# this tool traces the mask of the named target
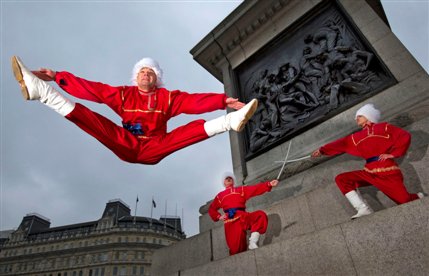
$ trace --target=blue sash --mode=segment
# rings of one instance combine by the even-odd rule
[[[142,128],[141,124],[139,123],[131,124],[133,123],[126,124],[128,123],[123,123],[123,127],[133,134],[136,135],[142,135],[144,134]]]
[[[228,214],[228,218],[230,219],[234,218],[235,214],[237,210],[245,211],[245,208],[229,208],[231,209],[227,209],[223,211]]]
[[[373,156],[375,157],[371,157],[367,159],[366,158],[366,163],[369,163],[374,162],[379,160],[379,157],[377,156]]]

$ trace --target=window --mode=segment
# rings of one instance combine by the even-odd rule
[[[124,276],[128,274],[126,274],[126,270],[127,270],[125,266],[122,266],[120,272],[120,276]]]
[[[118,275],[118,269],[119,268],[115,267],[113,269],[113,275]]]

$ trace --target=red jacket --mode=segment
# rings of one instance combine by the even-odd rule
[[[325,145],[320,148],[320,153],[327,155],[335,155],[343,153],[346,153],[366,159],[384,154],[392,154],[395,158],[403,156],[408,149],[411,141],[411,135],[406,131],[398,127],[383,122],[366,127],[362,130],[340,139]],[[379,168],[386,168],[396,166],[396,162],[392,159],[386,159],[388,160],[367,163],[365,166],[367,170],[373,170]]]
[[[221,215],[217,210],[221,208],[225,210],[232,208],[245,208],[246,201],[252,197],[260,195],[266,192],[271,191],[272,187],[269,181],[250,186],[230,187],[219,193],[217,195],[209,207],[209,215],[214,221],[218,221]]]
[[[158,88],[153,92],[147,93],[139,90],[137,86],[120,86],[116,87],[101,83],[86,80],[75,76],[68,72],[57,72],[55,79],[56,83],[64,90],[75,97],[99,103],[103,103],[107,105],[111,108],[121,117],[124,124],[130,124],[141,123],[144,136],[149,137],[162,135],[167,132],[167,120],[182,113],[189,114],[199,114],[226,108],[226,95],[215,93],[199,93],[191,94],[177,90],[171,91],[164,88]]]

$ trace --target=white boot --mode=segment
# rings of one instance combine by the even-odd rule
[[[258,100],[254,99],[240,109],[236,111],[228,113],[228,114],[212,120],[205,122],[204,128],[208,136],[210,137],[223,132],[228,131],[231,129],[239,132],[243,130],[248,120],[252,117],[256,110],[258,105]]]
[[[418,192],[417,195],[419,199],[421,199],[426,196],[425,195],[423,192]]]
[[[258,245],[257,245],[260,235],[260,233],[258,232],[252,232],[250,237],[249,240],[249,247],[247,247],[251,250],[258,248]]]
[[[21,87],[21,91],[23,95],[26,100],[38,100],[54,110],[63,116],[65,116],[71,112],[74,108],[75,104],[67,99],[62,95],[58,92],[51,86],[44,81],[38,78],[29,70],[25,67],[18,57],[13,56],[11,61],[12,65],[12,69],[16,79],[19,83]]]
[[[229,124],[226,119],[227,115],[223,115],[223,116],[217,118],[209,121],[206,121],[204,124],[204,128],[208,136],[210,137],[224,132],[230,130],[230,128]]]
[[[234,112],[227,114],[227,117],[229,116],[229,120],[227,119],[229,123],[231,129],[236,131],[239,132],[243,130],[245,126],[245,125],[255,112],[258,106],[258,102],[257,99],[252,99],[250,102],[240,109]]]
[[[354,190],[345,194],[346,197],[354,208],[357,210],[357,214],[351,217],[353,219],[373,213],[373,210],[367,204],[363,199],[359,193]]]

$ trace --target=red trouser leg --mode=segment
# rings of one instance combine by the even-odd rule
[[[229,249],[229,254],[232,255],[242,252],[246,251],[247,249],[247,234],[245,224],[242,220],[241,216],[240,218],[234,221],[225,223],[224,227],[226,242]]]
[[[166,134],[165,135],[148,139],[150,141],[143,150],[142,148],[137,156],[141,157],[145,162],[149,162],[152,164],[156,164],[164,158],[172,153],[181,149],[209,138],[207,134],[204,129],[205,120],[196,120],[185,125],[181,126]]]
[[[98,140],[113,152],[121,159],[130,163],[153,164],[157,163],[170,154],[178,150],[201,141],[207,139],[208,137],[204,129],[204,120],[197,120],[186,125],[177,128],[171,132],[164,135],[156,137],[139,139],[128,131],[112,122],[108,119],[98,113],[94,112],[82,105],[77,103],[75,109],[65,117],[74,123],[86,132]]]
[[[265,212],[264,212],[260,210],[256,210],[258,211],[251,212],[247,214],[246,221],[248,228],[252,232],[260,232],[258,233],[263,234],[266,232],[268,224],[268,218]]]
[[[74,123],[83,130],[95,138],[117,155],[121,159],[128,162],[135,163],[137,156],[137,150],[140,146],[140,141],[128,131],[112,122],[112,121],[80,104],[76,103],[74,110],[66,116],[67,119]]]
[[[372,185],[376,187],[385,194],[397,204],[402,204],[416,199],[419,197],[415,194],[410,194],[406,189],[403,182],[403,178],[402,174],[400,170],[394,173],[385,174],[379,173],[370,173],[363,170],[355,171],[343,173],[337,176],[335,180],[339,188],[343,194],[345,194],[359,187],[367,186]]]

